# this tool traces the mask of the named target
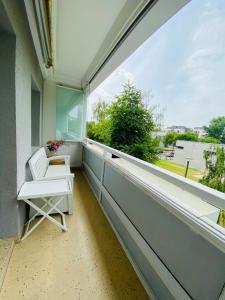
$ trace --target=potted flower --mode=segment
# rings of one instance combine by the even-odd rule
[[[47,148],[49,151],[49,156],[53,156],[56,155],[56,151],[57,152],[59,147],[63,144],[63,142],[61,139],[60,141],[56,140],[50,140],[45,144],[47,144]]]

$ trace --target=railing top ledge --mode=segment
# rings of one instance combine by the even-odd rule
[[[183,188],[184,190],[187,189],[195,194],[202,197],[204,201],[208,202],[209,204],[214,205],[219,208],[225,209],[225,194],[208,187],[196,182],[189,180],[191,179],[184,178],[178,175],[147,162],[132,156],[110,147],[85,137],[83,144],[86,145],[90,144],[99,146],[103,150],[108,153],[113,154],[130,162],[143,169],[152,173],[156,174],[162,178],[162,177],[166,180]]]

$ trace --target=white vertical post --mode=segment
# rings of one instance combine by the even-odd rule
[[[84,102],[83,118],[82,135],[82,139],[83,141],[86,136],[86,130],[87,114],[87,110],[88,98],[90,94],[90,88],[89,84],[85,83],[86,84],[84,88],[84,92],[83,96]]]

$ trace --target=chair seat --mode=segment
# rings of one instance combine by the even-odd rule
[[[64,176],[68,174],[68,175],[71,174],[70,167],[67,165],[55,165],[53,166],[49,165],[46,172],[45,176],[44,176],[45,178],[52,177],[56,176],[57,173],[57,176]]]

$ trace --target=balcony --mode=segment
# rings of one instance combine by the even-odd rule
[[[74,186],[74,214],[65,216],[69,230],[66,234],[46,220],[24,241],[15,245],[11,255],[12,245],[9,241],[8,268],[0,295],[1,300],[40,299],[172,299],[219,300],[224,299],[225,257],[225,230],[216,223],[220,208],[225,210],[225,198],[224,194],[188,180],[121,152],[85,138],[87,102],[88,95],[123,61],[160,27],[189,1],[146,0],[140,1],[121,0],[115,1],[88,1],[87,8],[81,0],[55,1],[12,1],[0,0],[0,67],[1,71],[0,86],[0,135],[3,145],[0,157],[0,237],[19,241],[27,218],[25,205],[17,202],[17,196],[24,182],[32,180],[27,163],[34,152],[52,138],[63,138],[65,142],[60,153],[71,155],[71,167],[76,167]],[[52,4],[51,14],[45,10]],[[65,98],[65,90],[69,97]]]
[[[224,208],[224,195],[220,193],[163,170],[123,153],[93,141],[86,139],[82,146],[82,170],[75,170],[75,180],[74,184],[75,196],[74,200],[75,214],[66,216],[69,230],[66,234],[61,232],[53,225],[46,220],[26,241],[15,246],[1,294],[4,299],[29,299],[33,296],[64,297],[71,299],[78,297],[85,299],[90,297],[94,293],[94,299],[143,299],[147,298],[172,299],[213,299],[224,280],[224,229],[216,224],[219,208]],[[206,281],[211,283],[205,286]]]

